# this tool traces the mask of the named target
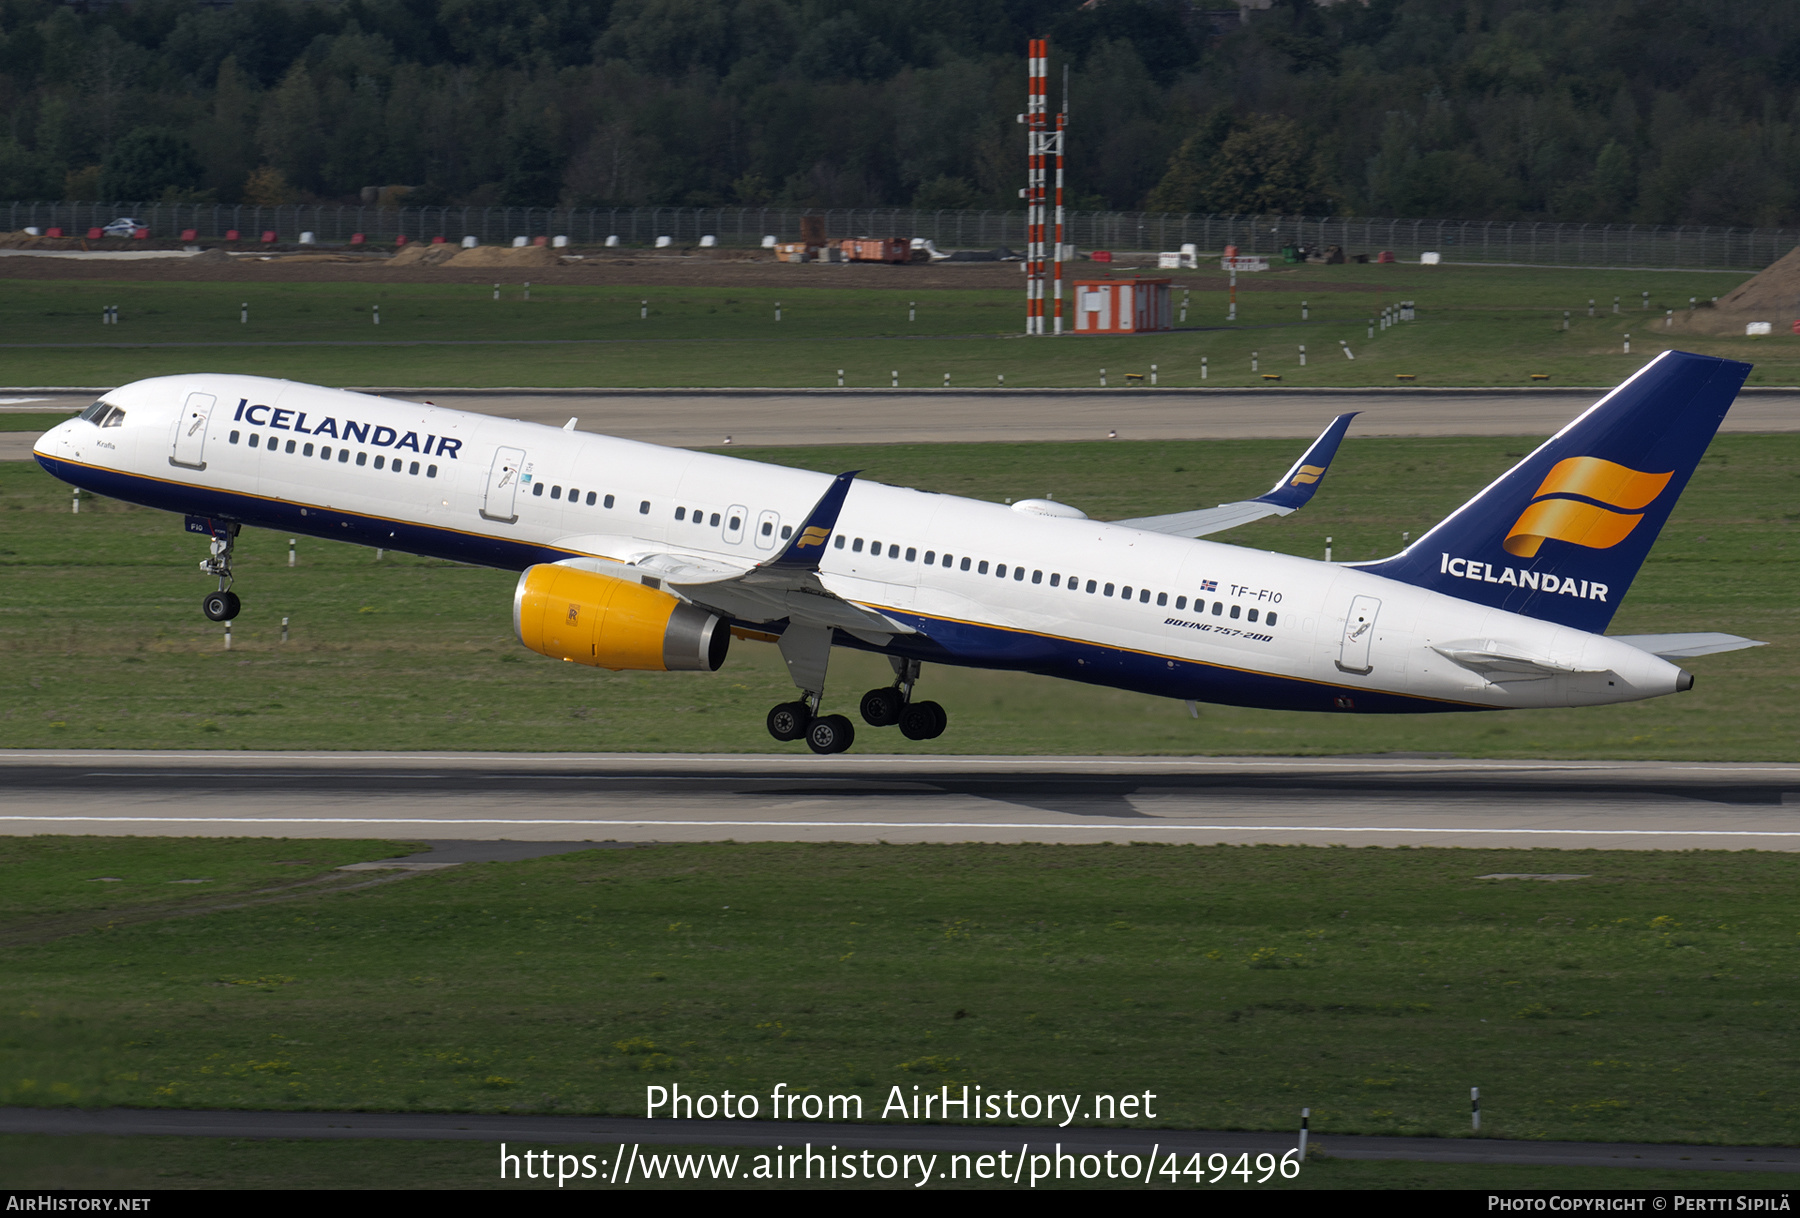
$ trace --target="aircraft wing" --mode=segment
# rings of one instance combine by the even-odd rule
[[[871,609],[857,605],[832,590],[818,568],[857,470],[838,475],[786,545],[772,558],[747,570],[730,570],[720,565],[678,560],[680,556],[658,555],[642,558],[637,565],[654,570],[667,569],[666,586],[692,602],[742,621],[771,622],[785,619],[794,625],[842,629],[874,644],[884,642],[893,635],[915,633],[914,629]]]
[[[1350,412],[1336,417],[1307,450],[1268,492],[1254,499],[1223,504],[1211,508],[1151,517],[1127,519],[1115,523],[1128,527],[1180,536],[1199,537],[1220,532],[1270,516],[1290,514],[1306,504],[1317,490],[1356,412]]]

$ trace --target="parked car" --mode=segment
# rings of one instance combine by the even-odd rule
[[[118,236],[129,237],[145,226],[134,218],[121,217],[104,226],[102,230],[103,235],[110,237]]]

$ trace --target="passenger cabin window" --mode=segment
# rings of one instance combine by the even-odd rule
[[[682,521],[685,519],[686,511],[685,507],[677,507],[674,512],[674,519],[677,521]]]
[[[1184,596],[1178,596],[1175,603],[1175,607],[1178,609],[1186,609],[1187,598]]]
[[[905,552],[905,561],[912,562],[916,561],[917,555],[917,550],[913,547],[908,547]]]
[[[1096,592],[1096,581],[1090,578],[1086,583],[1086,592],[1092,594]],[[1112,586],[1108,585],[1107,591],[1110,596]]]
[[[258,433],[251,433],[248,443],[250,447],[254,448],[258,447],[260,438]]]
[[[995,572],[997,577],[1004,579],[1007,573],[1007,564],[998,564]]]
[[[853,553],[861,553],[864,548],[864,539],[860,538],[856,538],[852,546]]]
[[[313,456],[315,446],[310,442],[305,444],[302,450],[302,455],[309,458]]]
[[[409,475],[415,476],[419,473],[420,464],[417,460],[410,463],[409,470]]]
[[[927,565],[936,565],[936,552],[928,549],[925,553],[924,562]]]
[[[345,463],[349,461],[350,453],[349,449],[339,449],[337,459],[339,463]],[[357,464],[363,464],[360,455]]]
[[[1159,607],[1166,606],[1168,602],[1167,593],[1158,592],[1156,602]]]
[[[239,443],[240,439],[240,431],[234,430],[228,434],[228,442],[235,445]]]
[[[650,500],[640,501],[639,514],[648,515],[650,510]]]
[[[772,522],[764,521],[761,526],[761,534],[764,536],[771,536],[773,532],[773,526]]]
[[[1230,609],[1229,617],[1234,620],[1240,618],[1241,606],[1233,604]]]
[[[1060,573],[1052,573],[1049,580],[1051,588],[1058,587],[1060,580]]]
[[[1043,572],[1040,570],[1034,570],[1032,576],[1032,582],[1035,584],[1041,584],[1043,580]]]
[[[1015,582],[1022,581],[1025,575],[1025,568],[1015,566],[1013,574],[1013,578]]]
[[[561,500],[562,489],[560,485],[552,486],[551,498],[554,500]]]
[[[846,547],[847,540],[845,536],[840,534],[834,539],[834,547],[838,549],[842,549]]]
[[[367,462],[367,452],[358,452],[356,455],[355,464],[359,466],[364,466]]]
[[[615,497],[611,494],[604,495],[603,504],[604,508],[609,509],[613,508],[615,503]]]
[[[959,570],[966,572],[971,569],[971,559],[965,556],[960,560]],[[985,571],[985,562],[982,569]]]
[[[1148,603],[1150,599],[1150,591],[1147,589],[1141,589],[1139,595],[1139,603]]]
[[[296,452],[297,442],[291,439],[285,442],[284,451],[290,454]]]
[[[1109,582],[1104,585],[1103,594],[1108,597],[1112,597],[1114,595],[1115,585]]]
[[[545,484],[540,482],[534,484],[533,491],[533,496],[542,496],[544,492]]]
[[[780,536],[782,540],[786,540],[791,539],[792,533],[792,526],[788,525],[782,525],[780,532]]]
[[[437,465],[434,464],[427,466],[426,475],[429,478],[435,478],[437,475],[438,469]]]
[[[595,505],[597,497],[596,492],[590,491],[586,494],[585,504],[589,506]],[[432,467],[433,475],[435,475],[435,466]]]
[[[1267,626],[1272,627],[1277,623],[1277,614],[1273,611],[1267,614],[1265,623]]]
[[[1223,603],[1215,601],[1212,606],[1212,614],[1215,616],[1220,616],[1223,612]]]
[[[984,575],[988,573],[990,564],[986,559],[979,562],[977,569],[978,573]]]
[[[568,491],[568,500],[572,505],[578,501],[580,493],[577,488],[571,487]]]
[[[716,527],[720,524],[721,518],[719,513],[713,512],[710,518],[710,527]],[[591,504],[593,501],[593,497],[591,492],[587,501]]]
[[[1247,620],[1251,623],[1257,622],[1258,618],[1258,610],[1254,608],[1250,608],[1247,614]]]
[[[384,469],[384,455],[377,454],[374,459],[373,468],[379,470]]]

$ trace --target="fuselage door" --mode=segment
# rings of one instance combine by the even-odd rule
[[[747,508],[742,505],[732,505],[725,515],[722,532],[723,541],[728,544],[740,544],[744,538],[745,526],[748,515]]]
[[[772,549],[777,543],[777,532],[780,520],[779,513],[772,510],[765,510],[759,514],[753,539],[755,546],[760,549]]]
[[[190,393],[187,398],[176,432],[170,464],[204,471],[203,450],[210,413],[215,403],[215,396],[203,393]]]
[[[1354,597],[1346,617],[1337,666],[1342,671],[1358,674],[1367,674],[1372,671],[1370,652],[1374,634],[1374,626],[1381,602],[1378,598],[1361,595]]]
[[[491,469],[483,506],[479,513],[484,519],[509,524],[517,520],[515,504],[525,452],[515,448],[499,448],[496,453]]]

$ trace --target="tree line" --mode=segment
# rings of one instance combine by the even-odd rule
[[[372,200],[413,204],[909,206],[1016,209],[1023,176],[1024,45],[1034,35],[1052,39],[1052,109],[1069,79],[1069,203],[1079,208],[1774,226],[1800,219],[1800,5],[1663,0],[1284,0],[1239,14],[1227,0],[256,0],[245,2],[0,0],[0,197],[275,203]]]

